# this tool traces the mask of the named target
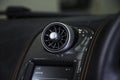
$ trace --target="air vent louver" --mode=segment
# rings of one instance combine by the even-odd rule
[[[71,47],[72,44],[74,39],[74,33],[71,27],[62,23],[58,22],[53,22],[55,23],[52,23],[47,26],[46,27],[43,31],[42,33],[41,40],[44,47],[47,51],[54,53],[56,53],[64,51]]]

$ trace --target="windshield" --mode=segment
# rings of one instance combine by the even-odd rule
[[[5,11],[7,7],[12,6],[20,6],[28,8],[32,11],[45,12],[55,12],[59,13],[60,12],[77,12],[91,14],[107,14],[118,13],[120,10],[120,0],[0,0],[0,11]]]

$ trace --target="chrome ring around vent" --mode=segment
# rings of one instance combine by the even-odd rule
[[[62,52],[70,48],[72,45],[74,41],[74,33],[73,29],[69,26],[63,23],[59,22],[55,22],[48,24],[44,29],[41,36],[41,41],[44,48],[48,51],[52,53],[57,53]],[[60,41],[61,43],[62,37],[65,36],[67,37],[62,38],[65,39],[63,43],[60,47],[56,48],[53,47],[57,44],[58,46]],[[60,27],[62,31],[62,28],[65,32],[64,35],[60,35],[60,31],[59,33],[57,32],[56,31],[58,30],[60,29]],[[45,43],[46,37],[47,34],[48,37],[46,38],[51,38],[49,39],[50,41],[48,45],[46,41]],[[56,44],[49,46],[51,43],[52,45],[52,42]],[[50,32],[50,33],[47,33],[47,31]],[[54,29],[52,28],[56,28]],[[57,30],[55,31],[55,29]],[[50,31],[51,29],[51,32]]]

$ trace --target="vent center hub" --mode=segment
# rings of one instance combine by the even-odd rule
[[[49,36],[51,40],[58,40],[59,38],[59,37],[58,33],[54,32],[51,32]]]

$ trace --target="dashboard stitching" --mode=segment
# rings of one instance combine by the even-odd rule
[[[24,59],[26,54],[30,47],[37,35],[40,35],[38,34],[42,31],[40,29],[36,34],[35,32],[35,36],[34,34],[31,39],[26,41],[25,49],[22,51],[21,56],[16,67],[14,72],[13,73],[11,80],[16,80],[16,78],[19,73],[18,72],[22,66],[23,65],[21,65]]]
[[[89,65],[92,55],[93,48],[95,44],[97,38],[100,32],[103,28],[105,24],[105,22],[102,26],[102,28],[100,25],[100,29],[99,27],[95,33],[94,38],[96,39],[92,40],[91,44],[92,48],[89,48],[88,52],[89,54],[87,56],[85,62],[85,67],[83,67],[82,76],[81,74],[81,80],[83,79],[84,80],[86,79],[87,72]],[[84,77],[83,75],[84,73],[85,75]],[[92,44],[93,44],[93,45],[92,46]],[[90,52],[91,53],[89,53],[89,52]]]

